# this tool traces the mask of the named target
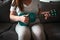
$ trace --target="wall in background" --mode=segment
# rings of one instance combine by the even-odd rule
[[[60,0],[39,0],[42,1],[46,2],[53,1],[60,1]]]

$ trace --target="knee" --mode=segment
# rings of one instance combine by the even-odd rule
[[[33,25],[35,26],[32,26],[32,32],[34,39],[41,40],[45,40],[44,30],[43,30],[42,26],[37,25]]]
[[[42,29],[39,25],[36,25],[32,26],[32,31],[34,34],[39,36],[40,35],[41,35],[43,30]]]
[[[30,32],[28,30],[22,33],[19,33],[18,36],[18,40],[29,40],[30,38]]]
[[[17,33],[18,35],[18,40],[26,40],[30,39],[30,30],[28,28],[24,28],[21,30],[19,29]]]

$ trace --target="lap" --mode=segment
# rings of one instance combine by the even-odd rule
[[[36,24],[32,26],[32,31],[34,29],[43,30],[43,25],[41,24]]]
[[[15,30],[17,32],[18,36],[18,40],[23,40],[21,39],[25,40],[29,40],[30,38],[30,32],[29,28],[25,26],[21,26],[17,24]]]
[[[21,26],[17,24],[15,30],[16,32],[20,33],[24,32],[24,33],[29,31],[30,33],[30,31],[29,27],[23,26]],[[40,31],[43,31],[43,27],[42,24],[34,24],[31,28],[32,31],[38,31],[36,30]]]
[[[29,28],[25,26],[21,26],[18,24],[17,23],[15,30],[19,35],[21,35],[25,34],[30,33],[30,32]]]

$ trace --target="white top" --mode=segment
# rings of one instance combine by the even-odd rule
[[[24,4],[23,3],[24,8],[24,12],[30,12],[37,13],[38,12],[38,8],[42,7],[40,5],[40,1],[38,0],[32,0],[32,1],[28,6]],[[21,13],[21,12],[17,6],[16,10],[15,10],[15,6],[12,6],[11,4],[10,12],[11,11],[16,11],[18,15]],[[12,2],[13,5],[14,0]]]
[[[38,0],[32,0],[31,4],[28,5],[28,6],[24,4],[23,3],[24,7],[24,11],[26,12],[30,12],[37,13],[38,12],[38,8],[40,8],[40,1]],[[12,6],[11,4],[10,12],[11,11],[16,11],[19,16],[20,11],[21,12],[17,6],[16,10],[15,10],[15,6]],[[12,2],[13,5],[14,0]]]

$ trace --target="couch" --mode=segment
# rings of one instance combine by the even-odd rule
[[[40,3],[42,7],[43,12],[44,11],[48,11],[54,9],[56,9],[58,11],[56,17],[51,17],[47,19],[49,20],[44,20],[42,19],[40,20],[44,28],[45,36],[46,36],[46,40],[60,40],[60,18],[59,20],[60,16],[59,14],[60,14],[59,10],[60,12],[59,7],[60,9],[60,2],[59,1],[57,2],[53,1],[47,2],[43,2],[41,1]],[[0,40],[18,40],[18,39],[17,32],[16,34],[14,27],[15,29],[15,25],[18,23],[16,22],[14,22],[10,21],[9,16],[10,11],[8,10],[10,10],[11,0],[5,1],[7,0],[3,1],[3,2],[4,3],[0,2]]]

